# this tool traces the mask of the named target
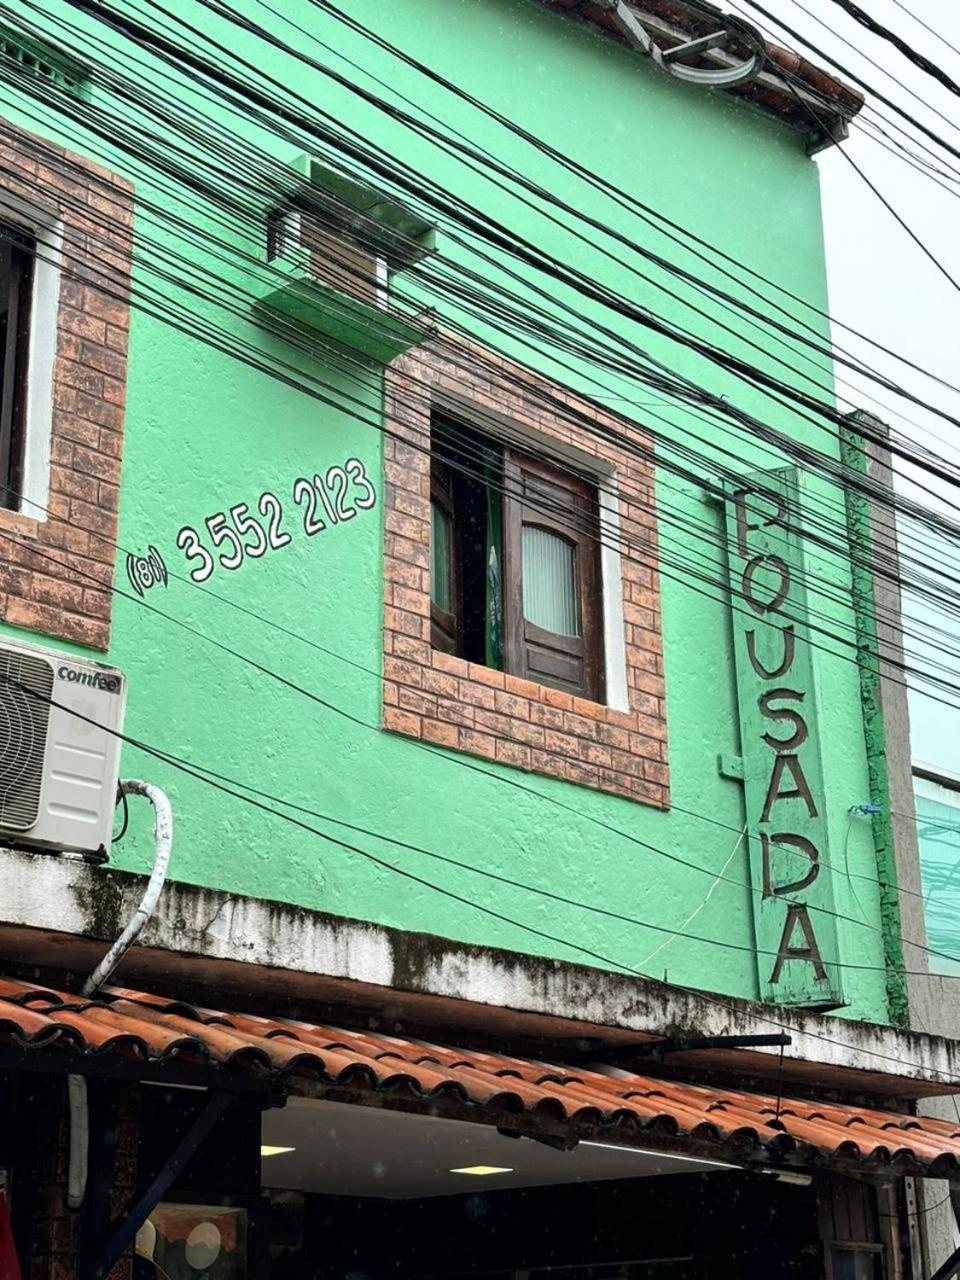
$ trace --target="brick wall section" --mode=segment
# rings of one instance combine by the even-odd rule
[[[67,1211],[66,1192],[68,1154],[68,1126],[64,1081],[51,1079],[46,1084],[47,1104],[37,1118],[29,1160],[30,1189],[32,1194],[32,1210],[28,1250],[29,1273],[23,1280],[71,1280],[75,1274],[76,1241],[74,1224]],[[13,1197],[18,1195],[18,1182],[14,1180]]]
[[[103,650],[108,648],[119,491],[129,315],[128,296],[133,216],[132,187],[125,180],[42,140],[0,121],[0,188],[58,215],[62,221],[63,245],[53,384],[50,485],[47,514],[0,510],[0,616],[10,624]]]
[[[625,425],[589,403],[492,354],[438,337],[398,358],[387,371],[384,497],[384,662],[382,724],[386,730],[665,808],[669,798],[652,456],[648,435],[631,427],[630,448],[594,435],[593,431],[622,433]],[[428,456],[431,406],[437,401],[482,428],[487,414],[537,432],[541,438],[585,451],[614,467],[619,498],[622,585],[629,711],[616,710],[434,650],[430,642],[430,465]]]

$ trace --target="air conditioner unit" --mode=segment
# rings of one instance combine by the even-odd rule
[[[115,668],[25,643],[3,639],[0,643],[0,844],[102,856],[109,850],[116,798],[120,745],[126,690],[125,678]]]

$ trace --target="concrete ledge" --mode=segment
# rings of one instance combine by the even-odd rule
[[[448,1037],[465,1044],[506,1043],[535,1056],[581,1059],[589,1038],[611,1045],[666,1036],[710,1036],[766,1033],[784,1028],[794,1037],[784,1062],[784,1079],[886,1098],[910,1098],[960,1091],[960,1041],[708,994],[592,968],[414,934],[282,904],[171,882],[164,889],[159,912],[121,966],[118,980],[210,1005],[220,1003],[278,1015],[310,1017]],[[131,916],[145,885],[145,877],[45,856],[0,849],[0,967],[25,967],[77,979],[91,969]],[[778,1050],[683,1053],[682,1072],[769,1079],[778,1075]]]

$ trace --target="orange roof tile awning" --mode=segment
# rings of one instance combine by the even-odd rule
[[[595,1064],[586,1069],[353,1029],[202,1008],[140,992],[111,987],[93,1000],[10,978],[0,978],[0,1066],[90,1072],[121,1066],[131,1078],[170,1079],[167,1069],[176,1064],[201,1072],[210,1085],[240,1081],[266,1089],[280,1087],[293,1094],[422,1111],[485,1122],[521,1132],[542,1132],[710,1154],[714,1159],[776,1167],[857,1166],[881,1172],[960,1179],[960,1115],[957,1124],[893,1112],[680,1082]]]

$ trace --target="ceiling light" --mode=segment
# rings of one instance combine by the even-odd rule
[[[267,1157],[290,1153],[295,1151],[296,1147],[286,1146],[262,1145],[260,1149],[261,1157]]]
[[[486,1176],[513,1172],[512,1168],[480,1164],[476,1165],[450,1169],[450,1173],[475,1176]]]

